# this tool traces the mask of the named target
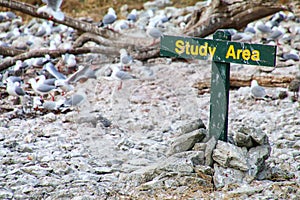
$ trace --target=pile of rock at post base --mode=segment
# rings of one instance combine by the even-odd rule
[[[209,138],[207,129],[201,120],[199,119],[187,124],[183,125],[177,128],[177,137],[172,141],[166,158],[157,163],[135,171],[128,176],[123,177],[124,181],[133,183],[142,192],[146,195],[151,195],[151,190],[155,195],[160,190],[172,190],[172,188],[178,192],[182,187],[180,196],[184,197],[186,191],[194,190],[200,197],[206,192],[216,189],[236,184],[249,184],[255,180],[268,179],[281,173],[269,169],[265,162],[270,155],[271,149],[267,135],[259,128],[248,127],[243,125],[230,135],[229,142],[224,142],[213,137]],[[194,193],[192,197],[198,197]],[[291,179],[294,175],[289,175]],[[285,171],[283,174],[288,175]]]

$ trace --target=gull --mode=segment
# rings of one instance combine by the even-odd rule
[[[35,78],[39,81],[36,83],[41,84],[51,85],[53,86],[56,84],[54,84],[56,80],[56,78],[52,78],[46,79],[45,75],[40,75]]]
[[[45,37],[50,35],[52,30],[53,24],[53,22],[49,21],[44,21],[38,28],[35,34],[34,35],[38,37]]]
[[[0,14],[0,18],[4,17],[3,18],[3,20],[11,20],[16,18],[18,16],[14,15],[16,14],[10,11],[6,12],[1,12]],[[0,21],[2,21],[1,19]]]
[[[153,24],[154,27],[156,27],[163,24],[164,23],[168,21],[169,21],[169,19],[166,15],[164,11],[161,12],[157,15],[153,17],[150,19],[149,20],[149,24]]]
[[[121,67],[124,71],[128,71],[126,70],[130,71],[130,67],[133,61],[133,59],[128,53],[126,50],[127,49],[120,49],[120,59]]]
[[[6,87],[6,91],[7,91],[9,95],[16,97],[17,97],[14,102],[14,104],[18,104],[19,97],[20,98],[24,96],[28,96],[24,90],[20,87],[20,82],[16,81],[8,81]]]
[[[267,37],[267,41],[273,41],[275,40],[278,46],[278,39],[281,38],[286,31],[282,26],[278,26],[277,28],[276,26],[272,28],[272,30],[271,34]]]
[[[262,33],[262,34],[271,33],[272,31],[271,27],[270,27],[265,24],[260,20],[255,24],[255,29]]]
[[[43,99],[41,99],[41,97],[36,96],[34,97],[33,98],[32,108],[35,110],[39,110],[40,109],[40,105],[41,107],[43,103]]]
[[[256,34],[256,31],[254,27],[253,23],[249,23],[245,29],[244,28],[244,32],[246,32]]]
[[[65,106],[77,107],[83,104],[86,99],[86,95],[83,93],[76,93],[72,95],[65,100],[64,103]]]
[[[300,60],[299,53],[298,54],[297,50],[293,49],[289,52],[285,53],[283,53],[280,59],[284,61],[289,60],[299,61]]]
[[[256,80],[252,80],[251,83],[250,92],[250,96],[254,98],[255,99],[260,99],[267,100],[265,99],[269,97],[266,93],[265,89],[259,85],[257,81]]]
[[[79,113],[79,107],[83,105],[86,102],[87,98],[86,94],[83,88],[80,88],[77,92],[70,96],[71,97],[66,98],[63,104],[63,107],[66,108],[75,108]]]
[[[71,85],[73,83],[86,81],[88,79],[92,78],[96,79],[95,73],[96,72],[91,69],[90,70],[90,66],[79,66],[79,69],[74,73],[67,78],[60,78],[55,81],[55,86],[59,87],[60,88],[65,92],[73,91],[74,87],[75,86]]]
[[[300,74],[296,75],[295,79],[291,81],[288,87],[288,90],[294,93],[293,94],[294,99],[298,99],[299,95],[300,83]]]
[[[6,89],[8,93],[8,94],[13,96],[18,97],[26,95],[25,91],[20,87],[20,83],[18,81],[12,82],[14,81],[9,81],[8,80]]]
[[[65,99],[59,99],[61,100],[53,101],[44,101],[42,104],[43,109],[51,111],[56,111],[60,110],[63,106],[65,101]]]
[[[121,32],[124,30],[126,30],[130,28],[130,25],[128,21],[126,20],[119,20],[115,22],[113,28],[114,31]]]
[[[53,98],[51,99],[54,100],[54,96],[50,93],[57,88],[55,87],[57,86],[48,85],[41,82],[36,82],[35,78],[30,78],[28,83],[30,84],[35,93],[40,95],[42,96],[46,94],[51,94],[49,95]]]
[[[119,87],[118,85],[118,90],[122,89],[122,81],[125,80],[131,79],[135,79],[137,78],[133,75],[127,72],[123,71],[118,67],[120,66],[115,65],[111,65],[110,67],[112,71],[110,78],[111,78],[115,80],[119,80],[120,82]]]
[[[114,9],[113,9],[111,6],[108,10],[107,14],[104,16],[102,21],[104,26],[107,27],[115,22],[117,18],[117,16]]]
[[[156,40],[163,36],[163,34],[159,29],[155,27],[153,23],[149,23],[149,24],[146,29],[146,31],[147,35],[151,37],[153,40],[153,41],[150,45],[150,46],[155,44]]]
[[[129,21],[136,22],[137,20],[137,11],[138,10],[134,9],[127,15],[127,20]]]
[[[39,8],[38,7],[37,13],[39,14],[43,12],[48,14],[50,17],[50,19],[54,18],[60,21],[63,21],[64,19],[64,14],[60,9],[62,2],[62,0],[42,0],[43,2],[47,4],[48,5],[43,6]]]
[[[270,20],[274,22],[277,22],[278,24],[283,21],[287,18],[286,14],[282,11],[275,13],[271,18]]]
[[[41,67],[47,63],[48,61],[49,63],[50,57],[47,53],[45,56],[46,57],[43,57],[33,58],[32,65],[35,67]]]
[[[138,10],[134,9],[127,15],[127,21],[131,22],[130,23],[130,25],[134,24],[137,20],[137,11]]]
[[[298,23],[297,25],[293,25],[289,27],[289,31],[293,36],[297,36],[295,35],[300,34],[300,26]]]
[[[19,37],[21,33],[20,32],[19,28],[15,27],[17,28],[13,28],[13,30],[7,33],[6,37],[4,38],[7,40],[14,40]]]
[[[10,76],[8,77],[3,81],[7,83],[10,82],[14,82],[12,83],[16,82],[20,82],[23,80],[18,76]],[[6,72],[3,76],[3,77],[7,76]]]
[[[77,63],[76,60],[76,58],[74,54],[67,54],[69,53],[62,55],[62,58],[64,63],[66,67],[71,68],[75,67]]]
[[[66,76],[58,71],[56,68],[53,63],[49,62],[48,62],[44,65],[43,70],[44,70],[48,71],[51,75],[57,79],[66,79]]]
[[[237,32],[239,33],[235,33],[232,37],[233,42],[234,41],[247,42],[251,42],[253,38],[253,33],[249,32]]]

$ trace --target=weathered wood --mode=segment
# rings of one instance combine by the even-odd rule
[[[58,49],[54,50],[44,49],[33,50],[26,52],[27,51],[18,50],[8,47],[1,47],[0,45],[0,54],[7,52],[4,56],[15,56],[10,58],[6,58],[3,62],[0,63],[0,71],[4,70],[11,66],[15,64],[17,60],[19,60],[23,61],[30,58],[41,57],[42,57],[47,54],[51,57],[54,58],[59,57],[63,54],[68,53],[76,55],[80,54],[91,53],[95,53],[109,55],[110,57],[115,56],[113,57],[119,56],[119,48],[103,46],[87,47],[81,47],[70,49]],[[147,59],[150,57],[158,57],[159,55],[159,49],[155,47],[148,47],[142,49],[138,51],[134,51],[133,50],[132,55],[134,59],[143,60]]]
[[[184,33],[189,36],[204,37],[213,33],[218,29],[227,28],[231,28],[240,29],[244,27],[249,23],[253,21],[257,20],[275,13],[282,10],[289,10],[289,8],[283,5],[276,4],[273,0],[249,0],[245,1],[237,0],[212,0],[210,6],[203,7],[193,13],[192,18],[185,28]]]
[[[17,49],[12,47],[10,47],[0,46],[0,55],[5,56],[15,56],[26,52],[27,51]]]
[[[86,32],[88,32],[103,36],[109,34],[110,30],[106,29],[100,28],[94,25],[93,24],[78,20],[75,19],[67,16],[64,17],[66,18],[62,21],[56,20],[55,18],[51,19],[53,21],[57,23],[63,24],[67,26],[71,27],[79,31]],[[49,19],[48,15],[44,13],[38,14],[37,11],[38,7],[26,3],[13,0],[0,0],[0,6],[6,7],[32,16],[45,19]]]
[[[240,76],[240,74],[231,73],[230,80],[230,87],[235,88],[250,86],[252,80],[257,80],[259,84],[260,85],[264,87],[279,87],[286,88],[295,77],[294,75],[271,75],[273,74],[267,75],[262,75],[244,76]],[[206,79],[206,80],[201,81],[194,84],[193,87],[197,88],[198,89],[200,94],[202,94],[206,92],[209,92],[210,86],[210,79]]]
[[[13,65],[14,65],[17,60],[21,60],[22,61],[31,58],[39,57],[43,57],[47,54],[51,57],[59,57],[63,54],[68,53],[78,55],[76,54],[95,53],[106,54],[115,55],[115,56],[119,55],[119,51],[112,47],[79,47],[81,48],[69,49],[59,49],[55,50],[43,49],[34,50],[22,53],[15,56],[11,58],[7,59],[0,63],[0,71],[4,70],[9,67]],[[0,47],[0,51],[1,53],[1,49]]]

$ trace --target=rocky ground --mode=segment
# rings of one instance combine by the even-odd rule
[[[196,89],[192,87],[193,83],[210,75],[210,64],[207,60],[191,63],[174,62],[170,64],[164,63],[165,59],[157,59],[155,63],[136,63],[132,70],[140,79],[124,81],[122,90],[117,90],[118,81],[105,80],[100,76],[95,80],[91,79],[79,86],[85,87],[88,95],[88,101],[77,111],[70,112],[66,114],[55,114],[51,112],[43,115],[38,113],[30,116],[22,115],[17,116],[16,111],[2,113],[0,137],[1,169],[0,179],[1,184],[0,197],[4,199],[116,199],[156,199],[184,199],[188,198],[225,199],[229,198],[266,199],[297,199],[299,195],[299,151],[300,147],[299,140],[300,134],[299,102],[292,102],[289,97],[281,100],[259,101],[249,98],[249,88],[242,88],[230,91],[229,130],[229,135],[233,134],[240,125],[262,129],[267,135],[272,149],[266,165],[281,172],[276,175],[265,180],[255,180],[250,183],[236,183],[227,185],[216,190],[212,185],[211,176],[207,175],[205,183],[195,181],[193,171],[186,171],[184,180],[168,179],[165,174],[158,175],[153,179],[147,179],[146,174],[138,175],[138,171],[162,162],[169,158],[167,153],[170,149],[172,141],[179,136],[178,129],[200,119],[208,128],[209,104],[210,93],[198,95]],[[154,186],[163,177],[164,186],[158,188]],[[285,88],[267,88],[269,94]],[[297,71],[300,66],[294,66],[289,69]],[[213,173],[213,168],[207,167],[206,171]],[[6,99],[2,101],[2,105],[10,103]],[[168,168],[177,168],[166,163]],[[255,66],[246,66],[255,69]]]
[[[255,100],[249,96],[250,87],[230,89],[229,104],[228,133],[230,144],[219,141],[216,145],[207,134],[209,124],[210,92],[200,92],[193,86],[200,81],[209,80],[211,72],[211,61],[201,61],[195,60],[187,62],[165,58],[156,58],[145,62],[137,61],[133,64],[131,73],[136,75],[136,79],[124,80],[122,88],[118,89],[120,81],[107,79],[107,68],[114,63],[93,66],[98,69],[96,79],[90,79],[83,83],[77,83],[74,88],[85,91],[87,99],[80,107],[64,112],[38,111],[32,110],[26,113],[22,112],[22,105],[14,105],[15,97],[7,96],[5,89],[1,87],[0,119],[0,199],[155,199],[299,199],[300,167],[300,100],[292,100],[292,93],[285,88],[265,88],[268,94],[276,98],[265,100]],[[296,75],[300,70],[299,62],[288,60],[288,64],[270,71],[257,66],[231,64],[231,71],[242,76],[246,74],[257,75]],[[295,48],[299,54],[299,40],[295,40],[292,47],[286,40],[282,41],[285,45],[278,47],[278,55]],[[282,90],[289,95],[285,98],[277,98]],[[99,55],[91,55],[101,61],[103,57]],[[84,55],[78,60],[84,60],[90,55]],[[289,22],[282,22],[286,28]],[[293,20],[292,25],[300,23]]]

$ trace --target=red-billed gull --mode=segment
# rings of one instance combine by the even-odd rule
[[[125,80],[131,79],[135,79],[137,78],[133,75],[120,69],[118,65],[111,65],[110,67],[112,71],[111,76],[107,78],[110,79],[121,81],[120,82],[120,83],[118,87],[118,90],[122,89],[122,81]]]
[[[106,27],[110,29],[109,25],[113,24],[116,21],[117,17],[117,16],[114,9],[111,6],[108,10],[107,14],[105,15],[104,16],[102,22],[105,28]]]
[[[56,89],[56,87],[51,85],[44,84],[42,81],[38,82],[34,79],[36,78],[31,78],[28,83],[30,84],[35,93],[40,95],[42,96],[46,94],[50,94],[52,98],[52,100],[54,100],[54,96],[50,93],[52,92],[54,92],[52,91]]]
[[[251,82],[250,95],[252,97],[255,99],[260,100],[267,100],[268,96],[269,97],[266,92],[264,88],[260,86],[256,80],[252,80]]]
[[[13,96],[18,97],[26,95],[25,91],[20,87],[20,82],[16,81],[15,82],[11,81],[9,81],[8,80],[6,89],[8,93],[8,94]]]
[[[133,59],[128,53],[126,50],[127,49],[120,49],[120,59],[121,67],[124,71],[128,71],[126,70],[130,71],[130,67],[133,61]]]
[[[62,0],[42,0],[43,2],[47,4],[48,5],[43,6],[39,8],[38,7],[37,13],[47,13],[50,17],[51,19],[52,17],[54,18],[61,21],[64,20],[64,14],[60,9],[62,2]]]
[[[148,36],[150,36],[153,40],[153,41],[150,45],[150,46],[155,44],[158,38],[159,40],[163,35],[163,34],[157,27],[156,28],[154,24],[150,23],[146,28],[146,32]]]

